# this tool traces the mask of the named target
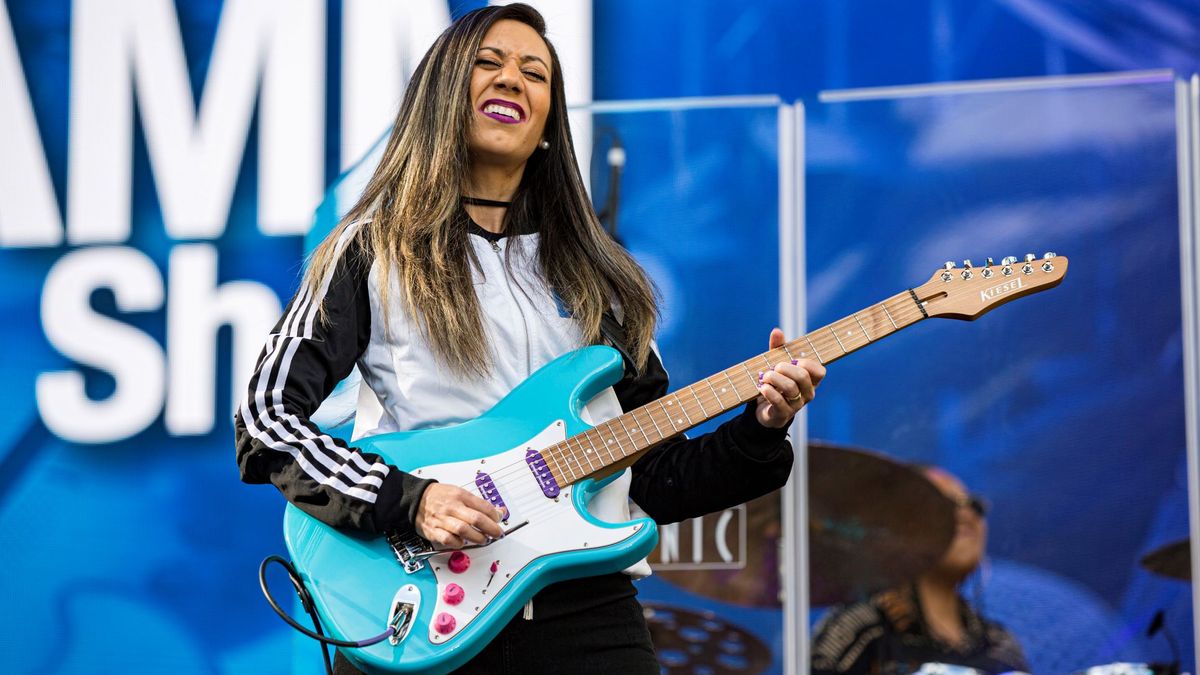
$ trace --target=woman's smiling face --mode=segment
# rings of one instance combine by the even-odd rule
[[[523,165],[536,149],[543,136],[551,101],[551,55],[545,41],[529,25],[513,20],[501,20],[492,26],[485,35],[476,54],[470,82],[470,95],[473,113],[468,145],[472,161],[516,168]]]

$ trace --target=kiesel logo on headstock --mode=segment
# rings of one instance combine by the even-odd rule
[[[988,289],[980,291],[981,302],[986,303],[1003,294],[1020,289],[1022,286],[1022,280],[1019,276],[1013,279]]]

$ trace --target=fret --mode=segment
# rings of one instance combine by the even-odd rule
[[[583,458],[589,463],[589,469],[585,471],[583,475],[590,473],[595,469],[589,457],[590,451],[585,448],[581,439],[586,433],[585,434],[581,434],[568,439],[574,441],[576,446],[576,462],[582,471],[583,469],[582,465],[578,460],[578,454],[582,453]]]
[[[721,410],[725,410],[725,406],[719,395],[716,390],[713,386],[710,378],[705,378],[703,381],[710,389],[713,393],[718,405]]]
[[[679,427],[675,425],[675,423],[670,413],[667,412],[663,399],[659,399],[658,402],[660,409],[667,418],[667,420],[672,426],[674,431],[677,432],[679,431]]]
[[[844,353],[848,353],[838,336],[832,325],[827,327],[830,332],[833,336],[839,347]]]
[[[584,457],[588,462],[590,468],[594,471],[595,467],[590,456],[595,456],[598,462],[602,462],[596,449],[591,437],[591,431],[582,433],[578,436],[585,439],[590,449],[585,449]],[[582,448],[582,442],[580,444]]]
[[[634,422],[638,431],[640,432],[645,439],[648,446],[653,444],[649,436],[645,433],[644,424],[639,421],[636,414],[638,409],[636,409],[630,413],[631,418]],[[637,442],[632,440],[632,434],[631,436],[631,442],[633,442],[635,447],[637,447]]]
[[[568,440],[568,448],[570,452],[568,455],[569,458],[574,460],[576,466],[579,472],[578,477],[586,476],[590,472],[584,469],[581,462],[579,460],[579,450],[581,447],[578,440],[573,437]],[[573,439],[579,448],[572,448],[570,443]]]
[[[727,369],[722,372],[726,377],[735,395],[739,400],[743,397],[738,390],[732,378]]]
[[[772,364],[768,356],[769,352],[765,352],[767,353],[760,354],[766,364],[765,371],[770,371],[774,369],[774,364]]]
[[[617,458],[612,451],[612,446],[615,441],[618,450],[622,452],[622,457],[625,456],[619,439],[614,432],[612,427],[611,420],[610,420],[594,428],[602,443],[602,447],[606,449],[610,456],[610,462],[616,462]],[[603,440],[602,430],[607,430],[611,439],[605,441]]]
[[[638,445],[637,441],[634,440],[632,432],[629,429],[625,422],[626,415],[619,415],[616,419],[628,437],[632,447],[636,449]],[[622,447],[623,456],[628,456],[624,454],[624,450]]]
[[[693,385],[686,388],[692,395],[695,399],[700,409],[701,417],[708,417],[708,415],[701,400],[695,391]]]
[[[781,345],[781,349],[786,353],[789,359],[793,361],[797,360],[795,356],[791,353],[787,346],[787,342],[786,344]]]
[[[662,432],[662,431],[655,419],[653,413],[649,409],[648,405],[643,407],[646,411],[648,417],[653,425],[660,440],[668,437]],[[647,437],[648,441],[650,439]]]
[[[878,305],[883,309],[885,314],[895,329],[895,330],[899,330],[900,328],[896,323],[890,312],[886,306],[886,302],[883,302]]]
[[[852,315],[861,330],[868,341],[873,341],[869,333],[859,318],[857,313]]]
[[[558,466],[560,472],[563,478],[571,478],[565,482],[570,482],[575,478],[571,476],[573,472],[568,461],[568,449],[565,441],[550,447],[557,447],[558,449],[554,456],[554,464]],[[543,457],[547,456],[548,452],[543,451]]]
[[[758,381],[749,368],[747,363],[744,362],[741,364],[751,382],[757,391],[758,387]]]
[[[686,409],[686,405],[679,400],[679,391],[673,394],[674,399],[673,404],[682,412],[689,428],[693,425],[691,418]],[[683,420],[678,420],[682,425]]]
[[[810,349],[816,357],[819,363],[824,364],[825,360],[821,356],[819,350],[817,350],[810,337],[806,336],[803,337],[808,343]]]

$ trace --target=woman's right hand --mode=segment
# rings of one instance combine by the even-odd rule
[[[443,548],[456,549],[472,544],[485,544],[504,535],[499,523],[505,514],[483,499],[459,487],[441,483],[432,483],[425,490],[420,501],[415,522],[417,533],[427,540]]]

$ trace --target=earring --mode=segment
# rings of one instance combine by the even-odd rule
[[[547,150],[551,147],[549,141],[543,139],[539,144],[539,147],[543,150]]]

